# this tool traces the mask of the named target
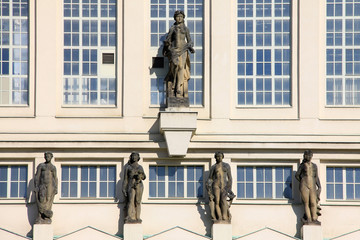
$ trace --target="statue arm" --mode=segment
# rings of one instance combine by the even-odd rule
[[[195,50],[193,48],[193,42],[191,38],[189,29],[186,27],[186,39],[188,43],[190,52],[193,53],[195,53]]]
[[[317,196],[319,199],[321,191],[321,186],[320,179],[319,179],[317,166],[315,164],[316,169],[315,174],[315,179],[317,187],[318,187],[317,192]]]
[[[186,39],[188,43],[192,48],[193,46],[193,42],[191,38],[189,29],[186,27]]]
[[[54,187],[55,194],[59,193],[58,192],[58,181],[56,168],[54,165],[53,169],[53,173]]]
[[[141,180],[145,180],[146,179],[146,175],[141,165],[140,168]]]
[[[38,192],[39,182],[40,184],[41,169],[41,165],[42,164],[38,165],[35,176],[34,181],[35,192]]]
[[[214,167],[212,166],[210,169],[208,180],[208,182],[212,182],[213,180],[214,171]]]
[[[227,185],[227,191],[230,191],[232,188],[232,178],[231,169],[229,165],[227,163],[226,169],[227,167],[227,176],[228,180]]]

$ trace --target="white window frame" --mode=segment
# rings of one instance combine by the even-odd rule
[[[291,176],[293,179],[293,167],[290,165],[275,166],[267,165],[252,166],[246,165],[238,165],[237,164],[236,169],[239,167],[251,167],[253,171],[253,198],[249,198],[245,197],[246,198],[239,198],[237,195],[237,199],[246,200],[274,200],[292,200],[293,198],[293,191],[294,191],[292,181],[291,182],[291,190],[292,194],[291,198],[284,198],[286,197],[278,198],[276,196],[276,183],[280,183],[276,181],[276,170],[275,172],[276,167],[290,167],[292,172]],[[272,179],[270,183],[272,184],[272,197],[270,198],[265,198],[267,197],[262,198],[258,198],[257,195],[257,183],[260,183],[260,182],[257,181],[257,176],[256,172],[257,168],[261,168],[262,167],[267,168],[271,168],[272,174]],[[238,181],[237,180],[237,176],[232,178],[235,179],[236,187],[238,183]],[[261,183],[268,183],[264,179]],[[244,182],[246,185],[246,180]],[[280,182],[283,183],[287,183],[285,182]],[[265,192],[264,195],[265,197]]]
[[[334,202],[338,201],[343,202],[358,202],[360,205],[360,199],[347,199],[347,189],[346,184],[347,186],[346,175],[346,169],[349,168],[356,168],[360,169],[360,164],[356,166],[355,166],[333,165],[335,166],[326,166],[326,176],[327,174],[327,169],[331,167],[334,168],[341,168],[342,170],[342,182],[341,182],[343,193],[342,199],[329,199],[327,198],[327,194],[325,196],[326,196],[326,200],[330,202]],[[326,194],[327,192],[327,181],[325,181],[325,188]],[[352,183],[355,184],[360,184],[360,183]],[[335,191],[334,193],[334,198],[335,196]],[[324,179],[327,179],[327,175],[326,178]],[[335,176],[334,177],[335,179]]]
[[[6,105],[0,105],[0,117],[34,117],[35,115],[35,66],[35,41],[32,40],[35,39],[35,31],[36,25],[35,16],[36,0],[28,0],[28,60],[28,73],[27,77],[28,81],[28,103],[19,105],[10,104]],[[8,63],[12,66],[12,61]],[[11,66],[9,69],[11,70]]]
[[[286,17],[275,17],[275,2],[271,3],[273,9],[271,9],[273,17],[256,17],[256,6],[257,4],[254,0],[253,5],[253,17],[245,18],[237,17],[237,20],[252,21],[253,25],[253,30],[251,34],[253,37],[253,47],[241,46],[237,46],[237,50],[251,50],[253,54],[253,60],[251,63],[253,66],[253,75],[237,75],[237,82],[239,78],[252,79],[253,83],[253,91],[252,89],[253,97],[253,104],[237,104],[237,108],[258,107],[269,107],[288,108],[292,106],[291,97],[292,93],[291,90],[292,80],[290,74],[289,76],[281,74],[282,75],[275,75],[275,64],[277,63],[275,60],[275,50],[288,50],[291,54],[292,50],[291,37],[292,33],[290,25],[292,16]],[[275,20],[289,20],[289,46],[279,46],[275,45]],[[276,92],[275,85],[275,79],[280,77],[283,81],[285,78],[289,78],[289,85],[290,87],[289,92],[290,96],[289,100],[289,104],[275,104],[275,96]],[[264,35],[270,35],[272,44],[269,46],[256,46],[256,36],[259,34]],[[266,90],[264,85],[262,91],[258,91],[256,88],[257,82],[258,79],[262,79],[264,83],[266,78],[271,80],[272,89],[270,91]],[[264,69],[265,63],[270,64],[271,68],[271,75],[257,75],[257,63],[262,63],[263,72],[265,72]],[[270,21],[271,28],[271,32],[264,32],[257,33],[256,29],[257,27],[256,25],[257,21],[262,21],[263,27],[265,30],[265,22]],[[271,92],[271,104],[265,104],[265,92]],[[257,104],[257,92],[263,92],[263,99],[262,104]],[[258,62],[257,58],[257,51],[263,51],[263,60]],[[271,55],[271,58],[269,62],[265,61],[265,51],[270,51]],[[289,72],[291,75],[291,68],[292,64],[290,55],[289,64]],[[279,61],[283,64],[288,62],[283,61]],[[290,0],[290,9],[292,5],[292,1]],[[281,31],[281,35],[287,32]],[[248,35],[245,29],[244,34]],[[237,93],[239,93],[238,88],[237,89]],[[244,63],[247,63],[245,59]],[[283,94],[286,91],[282,91]]]
[[[342,45],[338,46],[334,45],[328,47],[325,42],[326,47],[326,51],[329,50],[335,50],[340,49],[342,54],[341,67],[342,65],[342,74],[340,75],[326,75],[325,80],[325,87],[327,84],[327,79],[330,78],[337,79],[341,79],[342,85],[341,93],[342,97],[342,104],[336,104],[328,105],[327,100],[327,89],[325,92],[325,105],[327,108],[331,108],[335,107],[339,108],[344,107],[348,107],[359,108],[360,104],[346,104],[346,92],[350,92],[355,93],[354,84],[352,91],[346,91],[346,82],[347,78],[354,80],[355,78],[360,79],[360,74],[354,75],[356,74],[346,75],[346,51],[349,50],[355,50],[355,49],[360,51],[360,47],[354,45],[346,46],[346,20],[355,20],[355,19],[360,21],[360,16],[346,16],[345,11],[346,13],[346,3],[344,0],[342,3],[342,17],[332,16],[328,18],[326,12],[325,14],[327,23],[327,20],[333,20],[340,19],[342,24],[342,29],[341,33],[342,37]],[[325,12],[327,11],[327,1],[325,1]],[[328,62],[326,57],[325,62],[325,71],[326,69],[326,65]],[[327,26],[325,25],[326,36],[327,34]],[[355,31],[351,32],[355,34]],[[335,101],[335,95],[334,97],[334,103]],[[336,90],[333,91],[336,92]],[[351,61],[354,62],[356,61]]]
[[[360,168],[360,157],[357,155],[353,155],[352,158],[344,158],[344,154],[337,154],[330,157],[332,158],[324,157],[320,159],[320,167],[318,164],[318,167],[320,182],[322,185],[322,189],[320,198],[321,200],[321,205],[330,206],[336,205],[337,206],[360,206],[360,200],[346,200],[346,177],[345,170],[343,170],[343,183],[342,181],[343,187],[343,199],[327,199],[327,180],[326,171],[328,167],[335,167],[335,168],[339,167],[344,169],[348,168]]]
[[[120,179],[120,174],[123,168],[123,159],[115,156],[104,156],[101,158],[93,158],[89,159],[86,154],[79,153],[75,154],[75,158],[69,158],[65,155],[57,154],[57,158],[53,161],[57,169],[58,183],[58,193],[59,194],[55,195],[54,202],[55,204],[68,203],[82,203],[86,204],[97,203],[106,203],[104,204],[116,203],[122,197],[121,189],[117,189],[117,185]],[[97,188],[96,194],[99,195],[100,188],[99,190],[100,183],[99,172],[100,166],[115,166],[115,193],[114,197],[81,197],[81,186],[80,188],[81,180],[81,166],[97,166]],[[62,171],[62,166],[76,166],[78,171],[77,182],[78,185],[77,190],[77,197],[61,197]]]
[[[122,111],[123,107],[122,100],[122,86],[123,88],[122,80],[123,70],[122,66],[123,58],[121,57],[123,53],[122,43],[123,35],[123,22],[122,15],[123,4],[117,4],[116,7],[116,33],[115,60],[114,64],[115,66],[116,96],[115,105],[63,105],[63,83],[64,79],[63,75],[64,53],[63,47],[64,45],[64,19],[63,15],[64,7],[63,0],[59,1],[56,1],[56,12],[62,17],[56,19],[56,26],[61,30],[57,32],[59,41],[56,44],[56,52],[61,60],[56,62],[56,68],[59,72],[61,77],[56,79],[56,85],[59,90],[56,93],[56,118],[63,118],[85,117],[92,118],[121,118],[123,113]],[[108,47],[101,47],[100,45],[98,53],[98,60],[101,53],[108,53]],[[81,28],[80,24],[78,28]]]
[[[198,158],[198,156],[194,157],[191,154],[184,159],[173,159],[159,158],[155,155],[150,157],[144,157],[143,161],[141,164],[143,167],[147,178],[144,183],[146,187],[144,187],[143,198],[142,200],[144,204],[156,204],[160,203],[167,204],[165,203],[178,204],[189,204],[200,203],[198,202],[204,203],[208,198],[206,188],[206,181],[208,178],[208,174],[210,169],[210,165],[211,159],[207,156],[202,158]],[[168,198],[164,198],[150,197],[149,182],[150,175],[149,174],[150,166],[176,166],[174,167],[183,166],[198,166],[203,167],[203,197],[199,198],[197,197],[185,198],[176,198],[172,197]],[[165,184],[165,192],[167,187]],[[185,185],[184,188],[184,195],[185,193]]]
[[[77,196],[75,197],[67,197],[59,196],[63,199],[114,199],[116,194],[116,176],[114,183],[115,183],[114,188],[114,197],[100,197],[100,167],[103,166],[114,167],[115,169],[115,177],[116,175],[116,165],[85,165],[87,164],[81,165],[70,165],[62,164],[61,167],[61,174],[62,172],[62,167],[68,166],[73,167],[77,167],[77,180],[72,182],[76,182],[77,184]],[[83,181],[81,179],[81,167],[95,167],[96,169],[96,181],[95,179],[96,187],[96,196],[94,197],[81,197],[81,182],[85,182],[89,184],[95,181],[91,180]],[[59,179],[59,183],[61,184],[63,183],[62,179]],[[90,189],[88,187],[88,195]],[[71,182],[70,180],[68,181],[65,182]],[[61,196],[61,191],[60,194]]]
[[[25,198],[14,198],[8,197],[4,198],[0,198],[0,206],[1,204],[18,203],[23,204],[30,203],[31,201],[31,196],[32,192],[30,187],[29,186],[29,180],[33,178],[33,174],[32,174],[35,170],[33,169],[36,169],[34,165],[34,158],[27,158],[15,159],[7,158],[5,159],[0,159],[0,165],[3,166],[9,166],[7,167],[14,166],[26,166],[27,170],[27,177],[26,181],[27,185],[26,196]],[[10,196],[10,189],[8,184],[8,196]],[[8,180],[10,178],[9,174],[8,176]],[[7,183],[10,184],[10,182]]]
[[[295,174],[301,161],[296,154],[285,156],[274,156],[269,159],[268,155],[260,154],[256,154],[243,158],[231,158],[231,169],[233,177],[233,193],[237,194],[237,166],[248,167],[292,167],[292,199],[282,198],[273,198],[269,199],[263,198],[238,198],[234,199],[233,204],[272,204],[287,205],[295,203],[301,202],[300,193],[297,191],[299,187],[299,183],[295,178]],[[256,176],[254,176],[254,184],[256,184],[255,179]],[[254,196],[256,196],[256,192],[254,192]],[[275,177],[273,174],[273,180]],[[256,186],[254,189],[256,190]],[[273,190],[274,192],[274,185]]]
[[[150,191],[149,194],[149,199],[200,199],[204,198],[205,192],[205,185],[206,183],[204,177],[204,166],[200,165],[150,165],[149,168],[150,170],[150,167],[165,167],[165,180],[163,181],[165,185],[165,196],[163,197],[150,197]],[[187,178],[187,173],[188,167],[202,167],[203,169],[203,176],[202,174],[203,180],[202,179],[203,187],[203,193],[201,197],[196,197],[198,196],[192,197],[188,197],[187,194],[187,183],[190,182],[192,183],[197,181],[188,181]],[[169,183],[172,182],[176,182],[174,183],[181,182],[176,180],[174,181],[170,181],[169,178],[168,171],[169,167],[183,167],[184,169],[184,180],[182,181],[184,185],[184,197],[171,197],[170,198],[168,189],[169,187]],[[157,179],[156,181],[150,181],[150,175],[148,182],[149,180],[148,187],[150,184],[150,182],[153,182],[158,183]]]
[[[232,69],[231,73],[232,77],[231,86],[231,106],[230,119],[272,119],[277,120],[298,119],[298,64],[298,9],[298,1],[291,0],[290,33],[290,86],[290,105],[238,105],[237,86],[238,88],[237,60],[238,56],[237,51],[238,48],[237,43],[237,23],[238,19],[237,14],[237,1],[231,1],[233,13],[232,24],[233,34],[231,34],[232,50],[231,60],[232,65]],[[253,68],[254,74],[254,81],[256,81],[256,75],[255,68]],[[268,76],[258,76],[264,79]],[[256,60],[256,54],[252,57]],[[272,75],[274,75],[274,69],[272,69]],[[255,48],[256,49],[263,49],[263,47]],[[256,89],[253,89],[254,93],[256,94]],[[245,80],[248,77],[244,76]],[[254,30],[256,27],[254,24]],[[256,39],[252,40],[256,42]],[[271,47],[272,48],[276,49],[278,48]],[[254,61],[255,65],[256,61]]]
[[[325,120],[356,120],[360,119],[360,112],[357,111],[360,105],[327,105],[326,96],[327,91],[326,88],[326,79],[328,78],[326,72],[326,62],[327,64],[326,55],[326,51],[327,47],[326,43],[327,27],[326,29],[327,12],[327,1],[319,1],[319,30],[319,49],[318,47],[319,55],[319,111],[319,118]],[[342,78],[344,74],[333,77],[336,78]],[[343,61],[341,62],[345,62],[345,55],[342,56]],[[344,22],[343,29],[344,29],[345,24]],[[345,47],[340,49],[346,49]],[[354,77],[353,75],[349,77]],[[342,33],[345,34],[345,31]],[[345,41],[345,39],[342,40]]]

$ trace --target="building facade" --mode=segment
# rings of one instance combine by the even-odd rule
[[[356,239],[360,225],[360,68],[360,0],[354,0],[139,0],[1,0],[0,105],[0,229],[2,234],[30,237],[37,212],[34,196],[34,175],[38,164],[42,163],[45,150],[53,152],[58,175],[59,187],[53,206],[53,221],[54,237],[63,238],[79,234],[75,239],[84,239],[94,233],[105,232],[103,239],[121,238],[123,234],[124,200],[121,190],[124,166],[132,152],[139,152],[146,177],[142,203],[143,234],[145,238],[171,239],[166,234],[172,231],[184,239],[211,238],[211,224],[205,183],[216,152],[221,150],[231,167],[233,180],[232,190],[236,195],[231,207],[233,238],[245,239],[255,233],[289,239],[301,237],[301,218],[304,212],[295,175],[305,149],[314,151],[313,161],[318,167],[322,190],[320,198],[322,231],[325,239]],[[184,10],[196,53],[191,56],[191,78],[189,82],[189,109],[180,110],[193,116],[189,128],[187,119],[177,118],[166,128],[162,117],[166,115],[164,78],[168,70],[168,60],[162,56],[163,41],[173,22],[173,13],[179,9]],[[165,135],[168,131],[175,132],[175,139]],[[186,131],[187,137],[178,137]]]

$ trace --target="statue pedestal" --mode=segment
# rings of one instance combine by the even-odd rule
[[[168,149],[168,153],[170,157],[175,156],[179,156],[183,157],[186,155],[189,143],[191,138],[195,131],[197,127],[197,112],[173,111],[168,110],[160,112],[160,131],[164,134]]]
[[[323,240],[322,230],[321,225],[303,225],[301,232],[302,238],[304,240]]]
[[[214,223],[212,227],[212,240],[232,240],[232,225],[229,223]]]
[[[180,98],[172,97],[168,97],[167,100],[167,107],[170,108],[184,108],[182,107],[188,108],[189,106],[189,98]]]
[[[143,240],[143,228],[141,223],[136,223],[132,224],[126,223],[124,225],[123,232],[124,240]]]
[[[34,224],[33,227],[33,240],[53,240],[53,228],[51,224]]]

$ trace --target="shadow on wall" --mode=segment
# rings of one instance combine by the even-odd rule
[[[205,235],[211,237],[211,231],[212,223],[210,213],[209,215],[210,211],[207,201],[205,204],[200,202],[196,203],[196,206],[200,216],[200,218],[203,222],[205,229]]]
[[[211,237],[212,219],[211,221],[210,210],[208,203],[208,195],[206,191],[204,192],[203,193],[203,201],[200,200],[200,198],[196,204],[197,209],[200,216],[200,218],[204,225],[205,229],[205,235]],[[201,178],[200,181],[203,181],[205,185],[207,180],[209,175],[209,171],[204,171],[203,178],[204,178],[204,182]],[[204,185],[201,190],[202,191],[204,191],[206,188]]]
[[[28,237],[32,237],[33,233],[33,225],[35,222],[37,215],[38,210],[35,202],[34,189],[34,179],[31,179],[28,184],[27,189],[28,194],[27,197],[27,201],[28,203],[26,204],[28,221],[31,227],[30,231],[25,235]]]
[[[114,200],[118,201],[119,216],[118,225],[118,230],[116,234],[115,235],[123,237],[123,229],[125,214],[124,216],[125,210],[125,199],[122,192],[122,188],[124,171],[124,167],[122,167],[122,169],[119,175],[119,180],[116,185],[116,199]],[[124,165],[125,167],[125,162]]]
[[[297,202],[297,199],[296,201],[295,196],[293,196],[294,200],[295,201],[291,204],[293,212],[295,213],[296,217],[296,233],[294,237],[301,238],[301,230],[303,223],[302,225],[301,218],[303,217],[304,213],[302,202]],[[294,194],[296,191],[299,191],[299,184],[295,177],[294,178],[296,171],[293,171],[293,172],[292,176],[294,177],[292,190]]]

